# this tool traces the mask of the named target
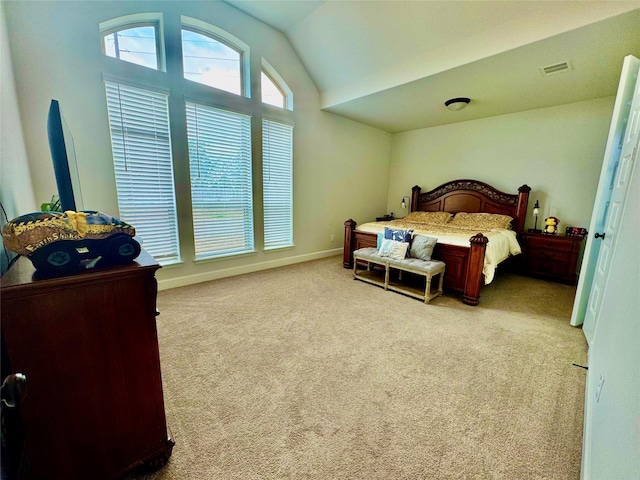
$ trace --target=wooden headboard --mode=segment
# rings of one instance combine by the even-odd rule
[[[502,192],[487,184],[476,180],[461,179],[445,183],[430,191],[422,193],[420,186],[414,186],[412,190],[411,211],[444,211],[452,213],[464,212],[475,213],[491,213],[508,215],[513,217],[512,226],[513,230],[519,233],[524,231],[524,227],[527,210],[529,192],[531,188],[525,184],[520,187],[517,194],[509,194]]]

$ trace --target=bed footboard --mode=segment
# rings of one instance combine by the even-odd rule
[[[479,233],[470,239],[470,247],[468,261],[468,265],[465,283],[462,300],[465,304],[475,306],[479,305],[480,291],[483,281],[483,270],[486,247],[488,240],[483,234]]]
[[[434,259],[442,260],[447,265],[444,278],[444,286],[446,290],[462,292],[462,301],[466,304],[474,306],[479,305],[480,292],[483,282],[483,271],[485,251],[488,239],[479,233],[470,239],[470,248],[451,245],[437,244],[433,255]],[[377,234],[356,231],[356,222],[350,218],[344,223],[345,229],[343,257],[343,268],[353,268],[353,251],[361,248],[377,246]]]

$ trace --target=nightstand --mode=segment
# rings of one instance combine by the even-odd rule
[[[576,272],[584,237],[578,236],[552,235],[526,232],[521,235],[521,242],[523,253],[523,270],[528,274],[542,276],[569,284],[575,284],[577,279]]]

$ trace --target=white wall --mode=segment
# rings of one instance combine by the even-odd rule
[[[424,190],[432,189],[449,180],[465,178],[478,179],[508,193],[516,193],[519,186],[526,183],[532,188],[530,199],[527,227],[533,228],[532,205],[538,198],[542,208],[540,222],[550,215],[559,217],[561,231],[567,226],[588,227],[596,191],[614,101],[612,97],[429,128],[393,135],[388,209],[398,211],[402,196],[411,195],[411,187],[417,184]]]
[[[0,9],[0,83],[2,87],[0,91],[0,153],[0,198],[10,220],[19,214],[37,211],[25,148],[12,65],[4,13],[4,3],[1,4]]]
[[[278,72],[294,92],[294,240],[296,247],[290,250],[255,254],[238,258],[194,264],[192,237],[186,219],[180,229],[184,264],[163,269],[157,276],[165,287],[278,265],[341,251],[344,222],[350,216],[362,221],[371,219],[385,210],[388,183],[391,136],[385,132],[320,111],[319,93],[291,46],[281,33],[222,2],[75,2],[6,2],[7,22],[23,127],[36,199],[38,203],[49,199],[56,189],[46,135],[46,118],[50,100],[58,99],[74,137],[85,207],[117,215],[117,202],[102,74],[108,61],[101,52],[100,22],[124,15],[145,12],[162,12],[166,24],[180,22],[180,15],[197,18],[223,29],[250,45],[253,62],[263,56]],[[174,166],[177,179],[188,178],[188,163],[184,146],[174,144]],[[189,216],[190,207],[180,194],[177,202],[180,217]],[[177,192],[188,192],[188,185],[178,180]],[[262,225],[257,222],[255,231],[261,231]]]
[[[14,78],[4,13],[4,2],[0,6],[0,154],[0,202],[4,210],[0,216],[0,227],[6,222],[22,214],[37,211],[25,148]],[[1,272],[6,270],[8,256],[5,252],[3,243],[0,247]]]

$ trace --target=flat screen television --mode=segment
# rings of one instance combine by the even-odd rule
[[[62,211],[72,210],[77,211],[84,209],[79,179],[73,138],[66,122],[61,112],[59,102],[52,99],[48,113],[47,130],[49,143],[55,175],[58,193]]]

